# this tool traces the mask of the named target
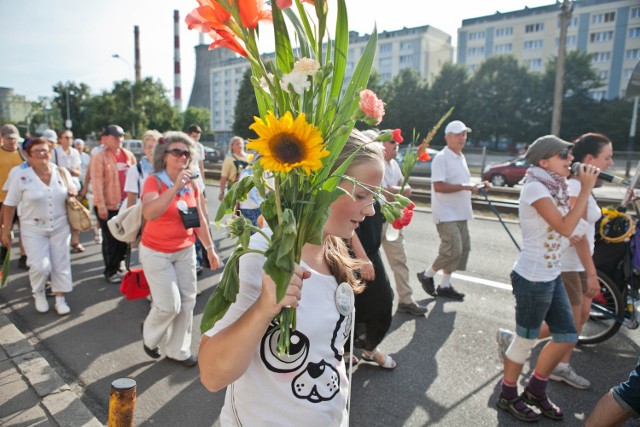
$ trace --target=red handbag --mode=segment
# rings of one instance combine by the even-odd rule
[[[123,277],[120,287],[120,292],[125,296],[127,300],[133,300],[143,298],[149,295],[150,291],[147,280],[142,269],[140,268],[134,268],[126,272]]]

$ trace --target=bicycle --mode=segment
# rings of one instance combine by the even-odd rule
[[[634,191],[640,177],[640,162],[633,178],[627,185],[627,191],[621,203],[616,210],[610,210],[598,228],[593,258],[597,271],[601,291],[593,299],[589,318],[583,327],[579,340],[579,344],[594,344],[602,342],[612,337],[624,326],[630,329],[637,329],[640,325],[637,309],[640,304],[640,271],[634,265],[633,260],[634,250],[639,251],[640,247],[635,248],[634,238],[640,240],[640,230],[635,228],[640,211],[640,197]],[[630,204],[634,209],[633,215],[626,212]]]

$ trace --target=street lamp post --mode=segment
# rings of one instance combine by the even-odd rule
[[[70,114],[70,101],[69,97],[70,93],[69,83],[67,83],[66,92],[66,114],[65,127],[68,131],[72,129],[72,122]]]
[[[130,87],[130,99],[131,121],[131,132],[133,138],[136,134],[135,127],[134,104],[133,84],[134,86],[135,79],[131,80]],[[118,54],[112,54],[112,58],[118,59],[122,61],[131,69],[131,66],[129,62],[123,58]]]

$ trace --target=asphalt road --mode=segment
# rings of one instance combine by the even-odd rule
[[[500,223],[494,220],[478,219],[471,223],[472,251],[468,270],[454,277],[453,286],[468,295],[464,302],[433,300],[421,288],[414,276],[434,259],[439,241],[429,212],[417,210],[412,224],[405,230],[412,281],[417,301],[428,304],[429,314],[419,318],[400,313],[394,315],[391,330],[380,346],[399,363],[395,370],[389,371],[364,363],[358,365],[353,376],[351,426],[477,426],[514,425],[516,421],[495,408],[496,390],[502,373],[494,337],[497,327],[513,328],[514,322],[514,303],[509,288],[509,273],[517,254],[515,247]],[[199,382],[197,368],[186,369],[165,360],[153,361],[142,350],[139,326],[150,308],[147,300],[127,301],[121,296],[117,285],[109,284],[102,278],[102,261],[99,247],[93,243],[92,232],[82,235],[87,251],[82,254],[72,254],[74,291],[67,296],[72,314],[61,319],[52,311],[43,315],[35,312],[26,273],[17,268],[17,258],[12,261],[10,283],[0,291],[0,303],[11,308],[10,318],[35,343],[36,347],[101,421],[107,423],[110,382],[121,377],[132,377],[137,383],[136,426],[216,426],[225,392],[211,394]],[[549,393],[565,412],[564,426],[578,426],[603,393],[628,375],[640,354],[639,331],[622,330],[619,334],[605,343],[577,349],[572,362],[577,371],[592,380],[592,390],[582,391],[555,382],[550,387]],[[207,271],[198,283],[201,291],[195,310],[198,326],[205,304],[222,272]],[[221,228],[214,231],[218,251],[226,258],[232,244]],[[518,224],[509,224],[510,229],[520,242]],[[197,351],[200,335],[195,334],[192,346]],[[210,200],[210,210],[215,211],[218,201]],[[529,374],[532,365],[526,363],[524,372]],[[550,420],[538,425],[559,425]],[[538,349],[531,355],[534,363]]]

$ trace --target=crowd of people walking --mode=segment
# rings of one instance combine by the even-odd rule
[[[105,126],[98,145],[87,154],[87,145],[70,131],[44,131],[41,136],[23,140],[15,126],[6,123],[0,130],[0,204],[2,260],[14,243],[14,231],[18,230],[19,267],[27,269],[36,312],[49,312],[48,294],[55,296],[54,311],[62,317],[73,311],[64,296],[73,290],[71,253],[84,252],[80,231],[69,227],[66,205],[68,196],[91,197],[96,224],[94,239],[101,247],[104,280],[119,285],[126,271],[124,260],[131,248],[112,234],[107,222],[130,206],[141,204],[141,227],[138,256],[150,288],[150,310],[141,327],[142,350],[153,360],[162,357],[188,368],[198,365],[198,355],[191,352],[198,274],[205,264],[215,271],[221,263],[209,227],[204,180],[204,149],[199,140],[202,130],[195,124],[184,133],[149,130],[142,135],[143,153],[139,160],[123,146],[125,131],[115,123]],[[233,393],[228,393],[222,419],[230,422],[241,413],[245,422],[263,413],[254,409],[267,405],[272,415],[277,408],[252,391],[259,386],[285,396],[293,386],[271,378],[279,370],[260,355],[271,318],[284,306],[298,307],[298,331],[312,342],[331,343],[331,347],[310,346],[337,373],[337,399],[327,398],[326,426],[342,418],[346,402],[348,365],[364,361],[387,370],[398,367],[392,355],[382,349],[392,321],[394,296],[398,295],[397,312],[422,317],[429,311],[414,298],[402,229],[397,237],[387,238],[388,223],[372,194],[344,180],[340,185],[356,197],[344,194],[333,203],[321,245],[307,244],[284,300],[274,306],[271,282],[262,271],[263,257],[251,253],[240,258],[238,299],[221,320],[203,336],[199,352],[202,383],[211,391],[233,385]],[[537,138],[524,154],[530,164],[518,203],[523,246],[510,275],[516,309],[514,331],[498,328],[497,341],[504,368],[495,405],[522,422],[534,422],[543,417],[561,421],[565,414],[547,395],[549,380],[562,381],[578,389],[590,388],[590,381],[575,372],[570,361],[578,336],[589,315],[592,298],[600,291],[592,258],[596,223],[602,215],[591,190],[598,184],[598,174],[613,165],[613,144],[604,134],[588,133],[570,143],[552,135]],[[451,285],[452,272],[466,270],[471,248],[469,229],[472,218],[471,195],[491,184],[473,182],[463,151],[471,128],[458,119],[448,123],[443,134],[447,146],[433,158],[431,181],[431,215],[440,240],[436,260],[415,276],[430,297],[463,301],[465,295]],[[405,178],[396,160],[397,141],[374,142],[379,131],[353,132],[341,157],[355,156],[347,174],[370,187],[380,187],[389,200],[397,193],[411,198],[411,186],[400,187]],[[603,411],[613,412],[621,419],[640,413],[638,366],[629,378],[603,397],[587,425],[601,425]],[[320,291],[318,286],[337,287],[348,284],[355,293],[354,348],[349,347],[349,328],[334,342],[342,318],[314,322],[325,303],[330,307],[333,293]],[[221,201],[235,182],[252,175],[253,157],[245,152],[243,138],[235,137],[229,141],[229,151],[223,163],[218,197]],[[534,345],[548,338],[522,393],[517,392],[523,367]],[[259,227],[261,196],[255,194],[238,206],[236,214],[244,215]],[[311,415],[318,409],[296,398],[290,402]],[[264,236],[257,233],[251,238],[251,247],[263,248]],[[335,357],[334,348],[344,349],[341,357]],[[392,271],[386,272],[383,252]],[[356,216],[359,227],[350,228]]]

